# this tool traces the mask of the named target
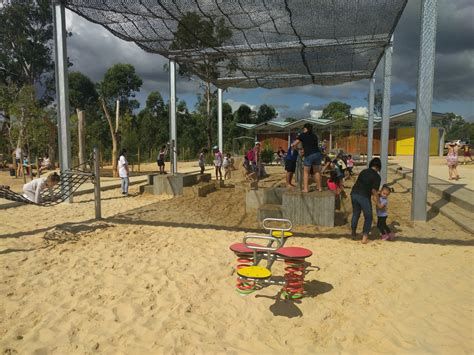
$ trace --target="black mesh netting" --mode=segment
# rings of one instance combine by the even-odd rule
[[[332,85],[367,78],[373,74],[407,1],[401,0],[198,0],[64,0],[66,7],[89,20],[102,25],[120,38],[137,43],[143,49],[175,60],[181,65],[205,80],[209,80],[219,87],[259,87],[274,88],[315,84]]]

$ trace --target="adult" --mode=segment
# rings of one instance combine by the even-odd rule
[[[127,153],[126,149],[122,149],[119,155],[118,166],[118,170],[119,176],[121,179],[121,186],[122,194],[126,197],[128,196],[129,178],[129,171],[128,162],[126,158],[126,153]]]
[[[17,147],[15,150],[15,154],[16,170],[16,176],[21,178],[23,169],[22,154],[22,149],[21,147]]]
[[[448,149],[447,157],[446,158],[448,167],[449,179],[450,180],[459,180],[460,177],[457,171],[458,159],[458,154],[459,146],[458,144],[454,142],[450,142],[447,147]]]
[[[320,168],[322,156],[321,151],[319,147],[318,140],[317,136],[313,132],[313,126],[307,122],[303,127],[303,131],[292,144],[292,148],[296,148],[298,144],[302,143],[304,152],[304,158],[303,162],[304,168],[304,187],[303,192],[309,192],[309,179],[311,168],[316,178],[317,191],[322,191],[321,180],[321,175]]]
[[[378,198],[378,191],[380,186],[381,180],[379,173],[382,166],[380,158],[373,158],[369,164],[369,168],[363,170],[359,175],[352,189],[351,196],[352,206],[353,212],[351,224],[352,232],[352,236],[356,237],[357,226],[360,216],[362,210],[364,217],[362,244],[366,244],[368,241],[368,237],[372,224],[373,217],[372,212],[372,206],[371,197]]]

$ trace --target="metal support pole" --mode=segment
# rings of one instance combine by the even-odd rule
[[[289,150],[291,143],[291,130],[289,130],[288,133],[288,146],[287,144]]]
[[[224,153],[223,146],[223,117],[222,96],[222,89],[218,87],[218,146],[221,153]]]
[[[59,151],[60,167],[63,171],[71,168],[71,147],[69,121],[69,95],[67,61],[66,29],[65,20],[65,8],[61,1],[55,0],[53,4],[54,46],[55,50],[55,66],[56,88],[56,98],[58,122],[58,133]],[[67,202],[72,202],[72,194],[67,200]]]
[[[177,136],[176,113],[176,65],[174,61],[170,59],[169,63],[170,81],[170,105],[169,109],[170,127],[170,138],[171,142],[170,146],[171,170],[172,175],[177,173]]]
[[[412,220],[427,221],[427,196],[428,186],[430,132],[432,115],[432,104],[436,38],[437,16],[437,0],[422,0],[421,5],[421,17],[420,48],[417,91],[416,112],[415,145],[415,149],[413,171],[412,194],[412,203],[411,216]]]
[[[296,174],[297,190],[301,192],[303,189],[303,162],[300,154],[298,154],[297,162],[296,167]]]
[[[328,155],[331,152],[332,148],[332,129],[330,126],[329,133],[329,144]]]
[[[382,185],[387,182],[388,162],[388,156],[389,136],[390,124],[389,120],[390,116],[391,83],[392,59],[393,36],[390,42],[385,48],[384,63],[383,97],[382,116],[381,134],[380,153],[380,158],[382,163],[381,178]]]
[[[100,154],[99,149],[97,146],[93,148],[94,167],[94,186],[95,208],[95,218],[97,219],[101,219],[101,202],[100,179]]]
[[[367,150],[367,167],[369,163],[373,156],[373,142],[374,120],[374,109],[375,87],[375,75],[369,80],[369,94],[368,117],[368,127]]]

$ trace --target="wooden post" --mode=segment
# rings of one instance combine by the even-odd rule
[[[15,171],[15,178],[19,177],[17,175],[17,168],[16,159],[16,155],[15,151],[13,151],[12,156],[13,167]]]
[[[85,160],[85,112],[81,110],[77,109],[78,127],[78,152],[79,164],[84,164]]]
[[[138,157],[138,172],[140,172],[140,146],[138,146],[138,155],[137,153]]]

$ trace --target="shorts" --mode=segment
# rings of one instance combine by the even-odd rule
[[[164,160],[158,159],[160,160],[157,160],[158,167],[159,166],[162,167],[160,166],[165,166],[165,164]]]
[[[469,152],[464,152],[464,157],[471,157],[471,152],[467,151]]]
[[[296,161],[289,160],[285,160],[285,171],[292,173],[294,173],[296,169]]]
[[[21,161],[21,159],[15,159],[17,165],[20,165]]]
[[[318,153],[314,153],[308,156],[305,156],[303,162],[304,166],[309,167],[314,165],[319,166],[321,163],[322,156],[321,153],[317,152]]]

